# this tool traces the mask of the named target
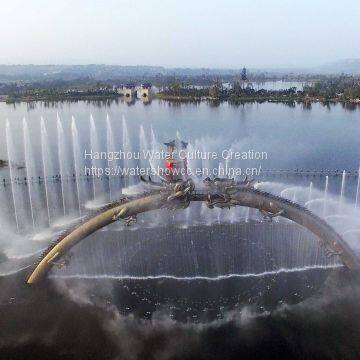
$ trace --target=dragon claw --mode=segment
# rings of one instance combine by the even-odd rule
[[[134,215],[124,218],[125,226],[130,226],[135,223],[137,222],[137,216],[135,215]]]

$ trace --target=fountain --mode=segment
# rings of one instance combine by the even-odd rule
[[[84,175],[85,160],[82,146],[90,140],[93,151],[100,152],[105,150],[101,148],[99,131],[101,123],[96,123],[91,115],[88,124],[89,130],[89,140],[84,137],[87,132],[79,132],[74,117],[71,118],[71,142],[67,140],[65,123],[57,114],[55,132],[57,139],[53,144],[52,140],[54,133],[49,133],[51,129],[42,117],[40,123],[40,139],[41,161],[36,161],[36,143],[32,142],[30,130],[26,118],[22,123],[22,143],[24,147],[24,159],[20,157],[19,144],[14,145],[10,123],[6,122],[6,139],[10,172],[10,186],[4,188],[2,198],[10,201],[11,216],[14,216],[17,232],[28,228],[45,231],[41,226],[52,226],[51,232],[66,220],[58,216],[74,217],[74,210],[82,217],[85,213],[84,206],[93,209],[97,206],[88,206],[89,193],[96,199],[106,198],[112,201],[117,200],[122,178],[110,175],[106,181],[98,181]],[[329,196],[329,175],[325,177],[324,195],[317,192],[315,179],[308,186],[277,184],[276,193],[300,204],[304,204],[317,214],[324,216],[337,214],[340,206],[345,216],[349,211],[345,196],[346,172],[343,171],[341,181],[341,189],[338,196]],[[157,224],[157,220],[163,225],[172,221],[173,225],[180,226],[203,223],[210,225],[218,223],[235,223],[241,221],[249,224],[262,221],[261,217],[247,207],[228,210],[209,210],[205,204],[194,204],[184,212],[163,212],[151,220],[152,227]],[[140,154],[149,151],[160,151],[163,146],[157,139],[154,130],[150,126],[150,138],[146,134],[146,125],[139,124],[139,137],[135,143],[131,141],[127,120],[123,117],[121,125],[123,142],[122,149],[125,153],[139,150]],[[227,158],[223,163],[207,159],[197,158],[188,160],[188,168],[193,170],[200,167],[210,170],[209,176],[214,177],[212,170],[216,168],[221,178],[228,167],[233,164]],[[189,151],[194,152],[197,148],[203,152],[211,150],[216,151],[217,140],[200,137],[188,144]],[[105,123],[106,131],[106,151],[110,153],[119,150],[109,116],[107,114]],[[158,168],[164,165],[162,159],[147,160],[141,157],[138,165],[144,168],[151,166],[153,172],[158,173]],[[19,182],[19,165],[25,163],[26,180]],[[137,159],[125,158],[123,166],[127,168],[133,167]],[[360,180],[358,175],[356,188],[355,209],[358,205]],[[108,158],[106,167],[111,168],[118,165],[117,160],[111,161]],[[126,177],[126,186],[135,181],[133,177]],[[269,191],[274,193],[274,186]],[[274,219],[275,224],[280,219]],[[102,164],[93,162],[98,166]],[[328,218],[334,222],[336,219]]]
[[[360,192],[360,168],[359,166],[358,173],[358,179],[356,191],[355,204],[355,208],[357,208],[359,200]]]
[[[41,135],[41,142],[42,162],[44,183],[45,191],[46,205],[48,221],[50,227],[54,217],[57,217],[58,213],[58,206],[59,202],[58,195],[56,189],[54,175],[55,177],[54,163],[49,142],[47,130],[45,124],[44,118],[42,116],[40,121]]]
[[[36,177],[36,173],[33,155],[32,153],[32,149],[30,141],[30,136],[28,127],[27,122],[25,118],[23,118],[23,133],[24,149],[25,161],[26,175],[28,182],[28,192],[30,204],[31,217],[32,221],[33,230],[35,230],[35,208],[34,210],[35,195],[34,180]]]
[[[156,174],[160,178],[162,178],[158,170],[159,166],[161,166],[164,164],[160,164],[159,160],[156,159],[156,157],[153,157],[149,159],[150,166],[153,173]],[[151,147],[151,151],[153,154],[158,151],[159,151],[159,145],[157,141],[156,136],[154,132],[152,126],[151,129],[151,141],[150,145]]]
[[[313,186],[313,182],[310,182],[309,188],[308,201],[311,201],[312,199]]]
[[[346,171],[344,170],[342,174],[341,189],[340,193],[339,208],[339,213],[343,212],[342,211],[344,199],[345,184],[346,178]]]
[[[11,129],[9,120],[7,118],[6,123],[6,138],[7,152],[9,168],[11,187],[12,199],[13,201],[14,215],[16,226],[17,232],[20,232],[19,223],[18,206],[21,206],[20,202],[18,202],[17,198],[19,193],[15,187],[15,183],[16,179],[14,173],[14,165],[15,167],[14,160],[14,145],[12,137]]]
[[[324,219],[327,214],[327,205],[328,193],[329,181],[329,177],[327,174],[325,181],[324,198],[323,215]]]
[[[63,211],[64,217],[66,214],[66,210],[65,197],[66,192],[64,188],[66,179],[65,172],[67,169],[66,159],[64,156],[64,152],[66,151],[66,147],[63,141],[65,140],[63,128],[58,113],[57,115],[57,124],[58,146],[58,151],[59,165],[60,171],[61,185],[62,201]]]
[[[57,125],[58,155],[59,165],[61,184],[61,193],[63,212],[63,216],[69,215],[73,212],[76,207],[76,200],[72,195],[74,191],[72,179],[71,178],[73,173],[72,164],[70,161],[69,150],[69,144],[64,133],[62,122],[58,114],[57,116]]]
[[[22,122],[23,135],[19,144],[13,142],[10,124],[7,124],[6,134],[10,169],[10,184],[4,188],[2,199],[10,200],[11,216],[15,217],[17,231],[27,230],[27,225],[44,235],[47,240],[63,229],[70,217],[74,220],[74,209],[81,216],[85,215],[88,200],[106,198],[115,201],[119,198],[118,193],[121,187],[122,178],[110,176],[103,181],[84,176],[84,144],[90,143],[93,151],[106,151],[110,153],[121,149],[125,152],[139,151],[141,155],[147,151],[160,151],[163,147],[150,124],[140,124],[138,138],[131,140],[132,128],[124,117],[119,125],[122,136],[116,138],[113,129],[114,124],[107,115],[103,123],[94,121],[92,116],[85,122],[86,130],[72,117],[69,129],[58,114],[53,127],[42,118],[40,124],[40,139],[41,161],[37,161],[36,144],[26,120]],[[173,250],[182,253],[184,264],[182,275],[174,275],[177,267],[171,268],[172,262],[168,262],[170,273],[166,276],[192,279],[201,278],[217,278],[237,276],[261,276],[286,269],[303,269],[321,266],[333,266],[332,260],[324,260],[321,249],[317,251],[305,242],[298,241],[298,229],[288,230],[289,220],[276,218],[270,223],[266,223],[257,211],[245,207],[209,210],[205,204],[195,203],[183,211],[173,211],[160,210],[158,214],[144,214],[139,217],[139,225],[130,231],[129,237],[135,237],[139,228],[148,226],[152,228],[162,226],[169,231],[165,226],[170,224],[170,228],[194,231],[209,231],[217,226],[241,226],[243,231],[243,249],[238,253],[237,243],[230,244],[233,248],[209,242],[209,253],[216,263],[214,273],[208,275],[202,260],[202,244],[194,239]],[[75,261],[80,267],[71,270],[69,275],[129,277],[138,276],[162,276],[161,268],[149,272],[147,266],[159,264],[156,252],[160,249],[154,244],[154,254],[146,251],[148,244],[141,239],[123,248],[124,242],[113,245],[111,236],[116,237],[116,232],[124,229],[120,222],[107,228],[107,233],[97,234],[102,238],[109,235],[109,239],[100,243],[96,249],[90,246],[85,258],[80,256]],[[324,216],[338,214],[338,208],[341,203],[341,214],[350,214],[347,198],[350,189],[356,189],[355,209],[358,205],[360,179],[355,177],[355,184],[351,184],[352,178],[343,172],[341,179],[341,191],[332,195],[329,191],[329,173],[325,178],[325,186],[320,194],[318,190],[320,177],[315,178],[309,183],[305,177],[296,182],[272,184],[268,191],[282,194],[291,200],[309,207],[315,214]],[[227,159],[223,162],[198,158],[188,160],[188,169],[195,169],[201,167],[210,169],[209,176],[214,177],[213,168],[217,169],[221,178],[228,167],[237,165]],[[358,237],[358,233],[353,230],[356,226],[354,219],[331,217],[328,219],[337,231],[344,232],[351,239]],[[192,140],[188,147],[191,153],[196,149],[217,151],[218,139],[200,137]],[[132,251],[139,256],[145,252],[149,254],[148,263],[139,264],[136,276],[133,272],[124,273],[131,261],[128,256]],[[257,235],[261,241],[255,241],[260,250],[247,248],[255,245],[250,236],[262,226],[269,230]],[[24,161],[26,168],[26,179],[19,184],[18,176],[21,172],[18,168]],[[276,243],[277,238],[295,241],[289,253],[282,242]],[[163,160],[152,159],[150,165],[156,171],[164,165]],[[244,268],[235,268],[238,257],[231,254],[244,254]],[[222,268],[224,260],[218,254],[233,249],[226,260],[228,268]],[[255,254],[264,254],[264,268],[255,262]],[[145,168],[149,167],[149,160],[140,157],[138,166]],[[136,159],[125,159],[123,166],[129,168],[134,166]],[[277,260],[275,265],[266,262],[268,252]],[[117,160],[107,161],[106,166],[110,168],[118,165]],[[169,254],[163,258],[164,264],[173,252],[169,250]],[[24,158],[20,157],[22,144],[24,148]],[[107,255],[110,249],[114,249],[114,256]],[[126,178],[126,184],[130,186],[132,179]],[[44,229],[40,225],[51,226],[51,229]],[[41,176],[41,183],[33,181]],[[103,139],[106,149],[101,148]],[[40,223],[47,218],[47,224]],[[25,202],[20,198],[25,194]],[[67,139],[68,129],[71,137]],[[38,235],[31,239],[40,239]],[[56,142],[52,141],[55,133]],[[195,177],[194,182],[200,183]],[[102,138],[102,128],[105,132]]]
[[[108,154],[113,153],[117,150],[115,145],[113,132],[110,119],[108,114],[107,113],[106,120],[106,138],[107,150]],[[109,189],[109,197],[110,201],[114,200],[113,196],[116,191],[117,193],[117,188],[116,181],[113,181],[119,178],[119,177],[112,173],[110,173],[108,177]],[[107,165],[110,170],[114,172],[117,168],[118,164],[117,160],[112,160],[112,161],[108,159]]]
[[[142,124],[140,125],[139,134],[139,150],[141,155],[140,162],[140,167],[144,169],[146,169],[148,164],[147,165],[147,161],[144,157],[145,152],[149,150],[148,144],[144,128]]]
[[[82,216],[82,209],[81,209],[84,197],[83,197],[81,185],[81,170],[85,167],[82,158],[82,153],[80,149],[79,136],[74,117],[72,117],[71,128],[73,147],[74,172],[77,192],[77,198],[79,215]]]
[[[103,180],[103,177],[96,174],[91,174],[93,182],[93,200],[100,200],[104,195],[106,193]],[[96,128],[94,119],[92,115],[90,115],[90,140],[91,148],[92,152],[96,152],[96,153],[100,154],[102,150],[99,142],[98,133]],[[103,163],[101,159],[95,159],[93,156],[91,164],[94,168],[99,169],[104,169]]]
[[[295,193],[298,188],[299,187],[293,186],[291,187],[287,187],[283,190],[280,192],[280,196],[283,197],[287,198],[292,200],[295,196]]]
[[[132,151],[131,140],[129,134],[125,117],[123,115],[122,122],[122,147],[125,154],[123,161],[123,168],[125,172],[125,173],[134,167],[132,159],[128,155],[132,154],[133,149]],[[126,175],[124,178],[124,181],[125,187],[129,186],[134,184],[134,178],[135,177]]]

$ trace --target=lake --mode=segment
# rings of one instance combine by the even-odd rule
[[[107,201],[116,198],[126,184],[106,179],[94,179],[84,176],[82,167],[93,163],[83,158],[86,151],[163,149],[164,143],[177,137],[189,143],[188,148],[220,153],[225,149],[246,152],[250,150],[267,153],[267,158],[245,159],[190,160],[189,167],[206,166],[213,168],[227,165],[243,167],[261,165],[262,169],[300,169],[303,173],[260,177],[262,189],[300,203],[326,219],[358,251],[359,238],[358,211],[354,209],[358,179],[357,171],[360,159],[360,109],[337,104],[326,106],[317,103],[307,107],[301,104],[249,103],[242,105],[199,103],[172,103],[155,99],[147,105],[139,100],[134,102],[114,101],[107,103],[84,102],[47,104],[42,102],[12,105],[0,104],[0,158],[6,160],[11,156],[12,171],[5,167],[1,172],[5,184],[0,187],[0,223],[2,228],[0,248],[11,260],[9,266],[3,264],[3,274],[8,274],[8,269],[17,271],[37,256],[36,252],[42,249],[80,214],[90,210],[96,199]],[[165,209],[139,216],[139,222],[128,230],[120,221],[94,234],[72,250],[70,265],[65,270],[54,268],[50,276],[64,278],[68,287],[90,288],[91,297],[104,297],[124,315],[136,314],[142,318],[151,318],[163,309],[173,319],[182,321],[207,322],[226,317],[244,305],[255,304],[262,309],[275,307],[284,302],[290,304],[300,302],[317,291],[338,262],[325,258],[314,236],[282,220],[267,223],[257,210],[242,208],[209,210],[205,205],[195,204],[183,211],[171,212]],[[307,170],[341,170],[327,181],[324,175],[316,176],[305,174]],[[9,296],[20,298],[16,290],[10,290]],[[106,166],[105,159],[95,164]],[[19,272],[17,281],[26,275]],[[119,165],[135,165],[130,161]],[[352,171],[342,176],[342,170]],[[109,297],[107,287],[112,289]]]
[[[164,168],[165,159],[124,159],[111,162],[104,158],[97,160],[86,158],[85,153],[132,152],[150,150],[159,152],[166,149],[164,143],[178,137],[187,142],[189,152],[214,153],[218,155],[216,159],[188,158],[189,169],[210,169],[221,170],[227,167],[233,169],[254,169],[262,172],[249,175],[261,180],[281,183],[290,186],[285,196],[305,203],[308,199],[307,189],[310,185],[312,196],[320,197],[326,186],[325,176],[309,177],[306,170],[329,171],[339,171],[330,177],[327,192],[348,198],[351,203],[358,202],[359,183],[357,173],[360,160],[360,107],[354,106],[312,104],[248,103],[236,106],[227,103],[213,104],[205,102],[197,103],[175,103],[155,99],[148,104],[138,100],[129,103],[121,100],[106,102],[23,103],[12,105],[0,103],[0,159],[8,160],[10,154],[11,171],[7,168],[0,169],[1,181],[6,185],[1,188],[0,195],[7,206],[2,209],[0,217],[9,219],[13,227],[16,216],[19,228],[25,229],[42,227],[63,215],[72,215],[93,200],[104,203],[118,196],[124,186],[133,185],[139,181],[139,176],[129,176],[129,180],[120,180],[118,175],[107,177],[85,177],[85,167],[89,168],[94,165],[100,168],[112,167],[131,168],[138,166],[148,169]],[[275,169],[298,170],[303,174],[278,178],[269,175],[266,171]],[[256,152],[266,155],[259,158],[223,158],[224,150],[227,154]],[[280,194],[287,186],[283,185],[268,190]],[[302,190],[291,188],[294,184],[303,186]],[[234,176],[239,179],[245,176],[243,172]],[[341,176],[343,170],[349,171],[347,177]],[[213,216],[205,222],[211,222],[218,216]],[[230,220],[238,216],[229,215]],[[213,171],[209,176],[217,176]]]
[[[106,115],[109,115],[114,135],[116,148],[122,149],[122,116],[126,119],[130,141],[134,150],[139,145],[139,125],[143,125],[145,134],[149,142],[151,127],[160,144],[173,139],[178,131],[183,139],[194,146],[201,146],[208,151],[219,151],[226,148],[231,148],[246,151],[250,149],[268,152],[268,158],[262,162],[262,169],[344,169],[349,170],[358,168],[360,159],[360,106],[348,108],[340,104],[332,105],[312,104],[310,108],[300,104],[290,105],[270,103],[257,104],[252,103],[236,106],[225,103],[216,106],[206,103],[171,103],[154,99],[150,104],[144,104],[140,101],[130,104],[120,101],[107,104],[82,102],[70,103],[56,103],[49,105],[42,102],[28,104],[24,103],[14,105],[0,104],[0,159],[7,159],[5,131],[5,121],[9,119],[15,144],[17,161],[21,162],[25,159],[23,147],[23,118],[27,118],[33,150],[36,156],[40,151],[40,117],[44,119],[50,142],[55,148],[57,135],[56,129],[57,113],[60,116],[64,130],[64,137],[70,138],[71,117],[74,116],[80,134],[81,148],[89,148],[90,140],[90,114],[94,119],[101,149],[106,150]]]

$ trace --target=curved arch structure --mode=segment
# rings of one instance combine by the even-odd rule
[[[273,216],[281,216],[297,223],[313,232],[320,239],[320,245],[324,246],[328,254],[338,256],[346,267],[353,270],[360,270],[360,262],[347,244],[337,232],[326,222],[305,208],[288,200],[254,188],[251,181],[236,182],[228,179],[205,179],[203,184],[196,192],[194,183],[190,180],[179,183],[150,184],[156,188],[149,192],[114,202],[83,219],[77,224],[65,232],[45,251],[26,279],[27,284],[34,284],[43,279],[57,261],[79,242],[99,229],[115,221],[122,219],[129,223],[136,219],[136,215],[145,212],[162,208],[174,209],[185,208],[193,201],[205,201],[209,208],[217,207],[222,208],[228,208],[234,206],[244,206],[259,209],[263,215],[271,220]]]

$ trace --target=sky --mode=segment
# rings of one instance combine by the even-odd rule
[[[58,1],[39,0],[0,0],[0,64],[86,64],[93,63],[127,65],[159,65],[167,67],[203,67],[238,68],[245,65],[252,68],[301,67],[314,66],[342,59],[360,58],[360,0],[193,0],[65,0]]]

